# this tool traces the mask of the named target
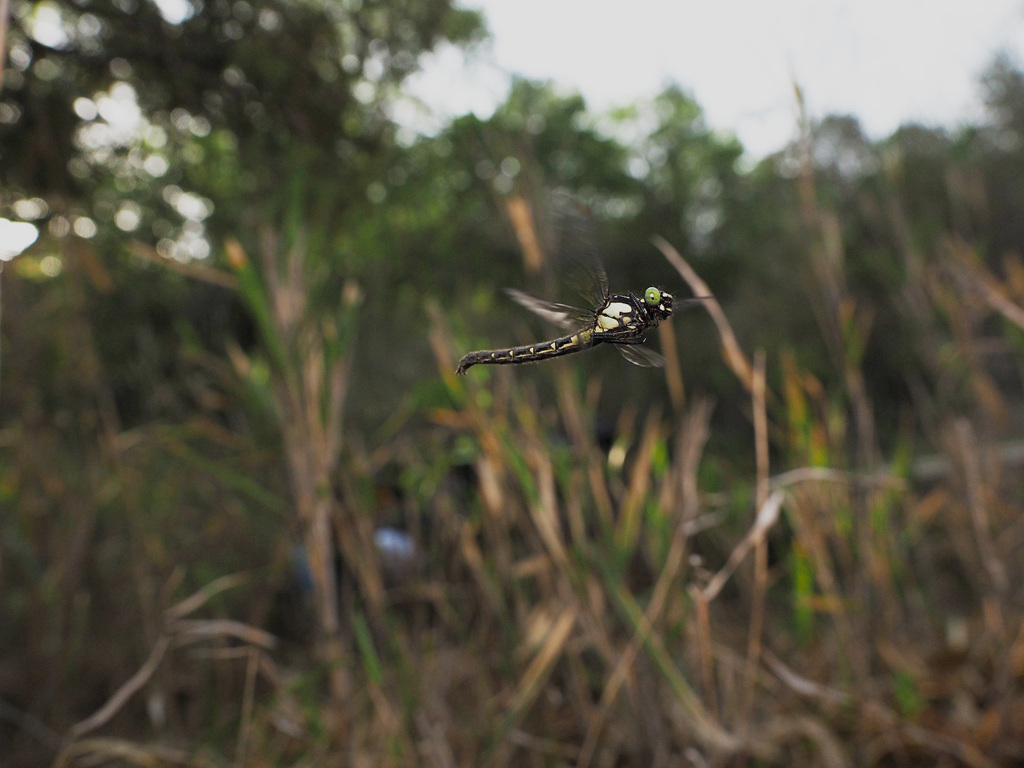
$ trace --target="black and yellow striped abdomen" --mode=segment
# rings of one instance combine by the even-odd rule
[[[466,354],[459,363],[456,373],[462,376],[470,366],[478,364],[518,364],[538,361],[573,353],[590,348],[594,342],[594,333],[592,329],[586,329],[570,335],[547,341],[505,349],[476,351]]]

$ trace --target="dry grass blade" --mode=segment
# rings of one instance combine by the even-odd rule
[[[762,738],[773,744],[776,752],[782,752],[781,747],[786,744],[805,741],[816,746],[821,767],[826,768],[847,768],[853,764],[843,747],[826,724],[816,717],[784,715],[772,719],[763,728]]]
[[[578,761],[578,768],[584,768],[589,765],[596,748],[598,735],[608,717],[610,710],[629,674],[639,652],[653,628],[658,617],[662,613],[682,565],[686,549],[686,533],[682,525],[675,529],[667,558],[641,622],[635,630],[632,638],[620,657],[602,693],[598,713],[591,718]]]
[[[842,706],[848,706],[852,700],[849,694],[843,691],[823,685],[800,675],[768,651],[764,651],[764,660],[766,664],[782,683],[798,694],[814,698],[833,705]]]
[[[432,721],[425,711],[419,709],[413,718],[420,740],[419,748],[427,765],[433,768],[457,768],[457,763],[443,723]]]
[[[438,365],[439,373],[449,388],[455,388],[459,386],[455,371],[455,362],[456,356],[451,344],[452,334],[451,329],[438,301],[430,299],[425,304],[425,309],[430,321],[430,329],[428,335],[428,339]]]
[[[694,629],[697,636],[697,640],[701,677],[709,710],[713,712],[719,712],[719,702],[717,688],[714,648],[710,612],[710,602],[701,588],[696,585],[691,585],[690,592],[694,607]]]
[[[506,738],[509,742],[528,751],[537,753],[539,757],[547,755],[569,763],[577,761],[579,750],[574,744],[560,742],[550,739],[542,739],[519,730],[511,730]]]
[[[22,711],[0,698],[0,722],[5,722],[13,725],[34,739],[40,744],[56,752],[60,749],[61,741],[60,735],[39,718],[35,716]]]
[[[660,342],[660,348],[666,360],[664,370],[671,403],[675,413],[681,413],[685,403],[685,389],[679,357],[675,328],[672,323],[663,323],[658,326],[658,331]]]
[[[7,35],[8,29],[8,21],[10,9],[10,0],[0,0],[0,85],[3,81],[4,69],[4,65],[6,61]]]
[[[688,284],[695,296],[708,299],[703,302],[716,325],[722,341],[723,353],[726,362],[749,391],[753,390],[753,368],[740,346],[724,312],[707,285],[672,245],[662,238],[656,236],[653,241],[655,245]]]
[[[742,541],[733,549],[725,565],[719,570],[702,591],[708,600],[713,600],[719,593],[740,563],[746,556],[766,535],[768,530],[777,522],[784,495],[782,491],[776,490],[768,498],[758,511],[754,524]]]
[[[545,260],[529,203],[520,195],[513,195],[506,198],[506,210],[522,252],[526,269],[528,274],[536,274],[543,268]]]
[[[630,473],[630,481],[626,497],[622,505],[616,533],[617,544],[625,551],[632,552],[637,547],[645,501],[649,496],[651,477],[651,465],[659,438],[660,411],[652,408],[645,423],[640,447],[634,460]]]
[[[997,593],[1004,593],[1009,586],[1006,567],[996,554],[997,550],[992,538],[987,507],[984,498],[986,489],[979,460],[979,449],[970,422],[965,419],[958,419],[954,427],[954,449],[962,466],[965,496],[975,535],[977,549],[981,563],[989,579],[991,589]]]
[[[1008,298],[1005,289],[968,244],[958,239],[950,241],[947,245],[955,261],[948,268],[956,280],[981,298],[989,307],[1020,328],[1024,330],[1024,310]]]
[[[173,641],[175,645],[185,644],[217,637],[228,637],[248,643],[252,649],[261,648],[269,650],[276,646],[276,638],[267,632],[234,620],[188,620],[179,619],[168,623],[168,633],[158,637],[147,659],[131,678],[122,685],[98,711],[74,725],[69,731],[69,738],[73,741],[107,723],[155,674]],[[193,601],[197,596],[207,594],[201,591],[177,606]]]
[[[825,467],[801,467],[778,474],[770,479],[770,488],[779,489],[804,482],[825,482],[847,484],[859,484],[864,486],[887,485],[899,488],[905,487],[906,483],[901,478],[881,473],[859,473]],[[933,479],[930,474],[918,479]],[[948,472],[948,460],[942,458],[947,463],[946,470]]]
[[[710,422],[714,407],[711,401],[705,398],[697,398],[688,413],[680,419],[680,427],[676,430],[675,449],[675,459],[672,463],[669,477],[662,487],[659,502],[664,509],[671,510],[675,524],[683,526],[688,536],[695,532],[695,521],[700,511],[698,471],[710,433]]]
[[[517,721],[536,699],[570,636],[572,630],[576,623],[578,612],[577,607],[569,607],[564,610],[551,627],[542,646],[530,663],[512,697],[508,719],[510,726]]]
[[[602,457],[596,449],[585,417],[566,368],[561,367],[557,375],[557,395],[563,422],[571,437],[575,449],[582,458],[597,514],[603,525],[610,528],[613,524],[612,504]],[[585,526],[581,518],[575,521],[575,530],[581,540]],[[591,393],[595,402],[599,393],[598,378],[592,381]],[[568,508],[573,509],[571,501]]]
[[[160,636],[154,645],[149,656],[143,666],[124,684],[115,693],[102,707],[89,717],[72,726],[69,733],[72,739],[76,739],[86,733],[100,727],[110,720],[124,705],[128,700],[148,682],[159,666],[170,644],[170,639],[166,636]]]
[[[164,611],[164,620],[169,623],[182,618],[198,609],[216,595],[222,592],[248,582],[247,574],[230,574],[218,578],[207,584],[190,596]]]
[[[538,489],[538,503],[530,505],[530,514],[545,545],[552,558],[561,567],[567,566],[569,558],[564,544],[558,518],[557,496],[554,469],[547,453],[533,446],[530,450],[531,461],[537,479]]]
[[[250,646],[247,650],[247,658],[245,684],[241,714],[236,747],[235,765],[245,766],[250,732],[252,728],[252,717],[254,708],[256,679],[260,666],[260,652]]]
[[[766,503],[770,491],[769,474],[769,456],[768,423],[766,407],[766,359],[763,351],[759,349],[755,356],[755,362],[752,392],[752,402],[755,432],[756,474],[756,501],[759,508]]]
[[[275,648],[278,640],[270,633],[239,621],[227,619],[215,619],[213,620],[180,620],[174,623],[172,628],[175,633],[176,644],[185,644],[204,640],[216,637],[226,637],[235,639],[250,645],[268,650]]]
[[[660,634],[650,633],[644,639],[644,647],[662,675],[685,716],[686,728],[695,738],[708,748],[726,755],[736,754],[745,748],[751,749],[752,753],[760,754],[760,749],[752,743],[744,740],[722,727],[705,705],[690,683],[677,667],[675,657],[666,647]],[[643,619],[643,613],[632,594],[620,585],[611,586],[617,600],[635,629],[640,629]]]
[[[899,729],[899,740],[888,749],[880,750],[877,754],[869,755],[869,764],[877,764],[887,755],[893,753],[907,753],[908,747],[916,747],[919,751],[937,756],[950,757],[962,764],[975,768],[995,768],[998,764],[990,759],[975,746],[953,736],[930,729],[914,726],[910,726]],[[946,764],[941,761],[937,765]]]
[[[162,746],[141,745],[126,740],[107,738],[98,738],[80,741],[68,746],[55,762],[55,768],[62,768],[69,765],[80,766],[117,764],[118,765],[159,766],[167,764],[192,765],[203,765],[206,761],[198,762],[191,753]]]
[[[754,682],[761,655],[761,638],[764,621],[764,607],[767,585],[768,555],[766,537],[763,532],[757,538],[755,545],[754,591],[751,603],[751,617],[748,632],[748,647],[741,718],[741,722],[748,722],[754,699]],[[765,353],[758,349],[755,359],[752,395],[755,432],[756,474],[756,501],[759,509],[764,510],[770,495],[768,427],[766,404]]]
[[[161,256],[152,246],[139,241],[131,241],[130,248],[132,254],[145,261],[156,264],[191,278],[232,290],[238,290],[238,280],[229,273],[194,262],[182,262]]]
[[[458,540],[459,552],[463,563],[468,568],[489,606],[490,610],[494,615],[503,616],[506,610],[500,590],[488,573],[487,567],[483,553],[476,538],[479,530],[479,524],[466,521],[462,526]]]

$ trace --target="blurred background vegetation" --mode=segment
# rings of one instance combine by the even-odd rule
[[[954,131],[912,125],[870,142],[850,115],[802,122],[794,144],[752,165],[735,139],[710,130],[684,87],[600,116],[549,83],[519,81],[491,119],[463,116],[427,137],[394,122],[402,82],[437,45],[481,42],[485,21],[442,0],[198,1],[179,23],[139,0],[12,0],[0,110],[0,217],[35,224],[39,240],[3,268],[0,362],[0,764],[41,765],[1009,765],[1024,762],[1024,368],[1024,72],[998,56],[981,82],[987,118]],[[718,301],[676,318],[659,334],[666,371],[635,368],[603,349],[548,364],[452,374],[462,352],[549,337],[500,293],[508,285],[556,297],[561,231],[545,200],[564,189],[585,204],[614,289],[661,285],[682,297],[709,287]]]

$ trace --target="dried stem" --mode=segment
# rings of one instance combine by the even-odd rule
[[[748,631],[748,643],[745,673],[745,688],[741,709],[740,722],[750,723],[750,713],[753,706],[755,678],[760,660],[762,635],[764,620],[764,606],[767,588],[767,543],[765,535],[761,535],[756,542],[754,568],[754,586],[751,604],[751,616]],[[755,444],[757,473],[756,482],[756,501],[758,509],[764,508],[768,501],[770,492],[769,473],[768,426],[765,397],[766,388],[765,373],[765,355],[760,349],[754,357],[752,397],[755,433]]]
[[[726,315],[706,284],[672,245],[662,238],[656,236],[653,240],[655,245],[689,285],[695,297],[706,298],[703,304],[711,316],[719,332],[723,349],[723,356],[730,367],[749,392],[753,386],[751,364],[741,348]]]

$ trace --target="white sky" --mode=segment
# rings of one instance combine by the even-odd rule
[[[582,91],[592,111],[600,112],[654,95],[672,80],[694,94],[712,127],[735,132],[752,155],[760,156],[780,148],[795,132],[794,80],[802,87],[811,114],[853,113],[871,137],[879,139],[910,120],[949,126],[980,116],[978,77],[1001,49],[1024,62],[1024,0],[645,0],[612,3],[602,0],[461,0],[465,7],[482,8],[494,40],[466,59],[451,49],[427,58],[427,70],[411,82],[410,90],[441,118],[471,111],[486,117],[507,94],[507,72],[556,81],[561,87]]]

